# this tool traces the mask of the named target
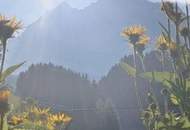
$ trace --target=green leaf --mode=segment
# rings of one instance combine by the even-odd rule
[[[169,81],[174,81],[175,74],[171,72],[147,72],[143,73],[137,75],[145,79],[158,82],[164,84],[162,85],[167,85],[169,84],[165,81],[171,80]]]
[[[169,33],[166,27],[160,22],[159,23],[160,26],[168,35]]]
[[[187,80],[186,83],[187,87],[189,87],[190,89],[190,80]]]
[[[4,119],[4,121],[3,130],[8,130],[7,118],[7,114]]]
[[[136,69],[128,64],[123,62],[120,64],[121,68],[123,68],[129,75],[130,76],[135,77],[136,75]]]
[[[171,94],[170,97],[171,102],[175,105],[179,105],[179,103],[178,99],[175,95]]]
[[[180,24],[189,18],[190,18],[189,16],[186,16],[180,20]]]
[[[6,69],[2,74],[0,78],[0,82],[2,82],[3,81],[15,71],[22,66],[25,62],[15,65],[12,66]]]
[[[175,73],[171,72],[159,72],[155,71],[157,72],[150,72],[140,73],[136,75],[144,79],[146,79],[150,81],[154,81],[160,83],[161,83],[165,86],[170,86],[172,85],[167,82],[168,81],[175,81]],[[130,76],[135,77],[136,73],[136,69],[128,64],[123,62],[120,65]],[[190,85],[190,82],[187,82],[187,84],[189,83]]]

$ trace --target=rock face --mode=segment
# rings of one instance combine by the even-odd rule
[[[159,33],[158,21],[163,19],[160,10],[159,4],[150,3],[146,0],[99,0],[99,1],[82,10],[75,9],[64,3],[59,6],[54,10],[48,13],[26,29],[22,35],[16,39],[11,42],[16,42],[10,44],[10,52],[9,57],[11,62],[8,64],[17,63],[26,59],[28,64],[35,63],[44,62],[46,63],[51,62],[55,64],[62,65],[66,66],[73,70],[84,73],[89,73],[90,78],[94,78],[99,79],[104,74],[108,72],[112,65],[119,61],[119,59],[130,51],[127,49],[125,41],[121,38],[120,33],[123,27],[134,24],[140,24],[146,26],[149,34],[153,37]],[[16,54],[17,58],[13,58]]]

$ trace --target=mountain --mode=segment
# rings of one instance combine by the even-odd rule
[[[95,78],[99,79],[108,72],[112,65],[120,61],[118,60],[130,51],[127,47],[127,42],[119,35],[123,27],[135,24],[140,24],[147,27],[149,35],[154,38],[159,32],[158,20],[162,20],[163,18],[162,13],[161,15],[159,4],[152,3],[145,0],[99,0],[99,1],[81,10],[76,9],[71,7],[64,2],[55,9],[44,16],[30,26],[26,28],[24,32],[17,38],[12,40],[9,46],[8,58],[9,58],[8,64],[18,63],[26,60],[28,66],[34,63],[38,63],[40,62],[47,63],[51,62],[58,65],[63,65],[78,72],[88,73],[91,79]]]

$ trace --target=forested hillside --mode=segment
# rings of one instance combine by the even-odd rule
[[[87,74],[82,74],[71,71],[73,70],[66,69],[60,66],[56,66],[50,63],[51,64],[39,64],[30,66],[26,72],[22,72],[19,76],[17,83],[17,87],[16,92],[19,96],[24,97],[30,96],[35,98],[39,100],[41,104],[54,106],[55,109],[59,109],[66,108],[63,110],[69,110],[75,118],[76,121],[84,122],[82,124],[87,124],[91,123],[95,125],[95,121],[99,120],[96,113],[97,103],[101,101],[105,103],[106,101],[111,102],[112,106],[117,114],[117,119],[120,124],[122,129],[131,128],[128,130],[137,130],[136,126],[142,127],[137,113],[137,103],[134,90],[133,83],[133,79],[126,73],[125,73],[118,63],[112,67],[107,76],[103,77],[100,81],[90,81]],[[157,52],[152,52],[146,55],[145,59],[147,68],[148,71],[157,70],[161,70],[160,61],[159,56]],[[141,94],[141,98],[144,99],[144,104],[146,104],[146,93],[148,90],[150,84],[146,81],[138,78],[138,85],[140,89]],[[127,56],[123,58],[122,57],[121,62],[125,61],[132,65],[132,56]],[[89,118],[93,115],[93,120],[85,120],[85,118]],[[140,61],[138,65],[139,70],[142,70]],[[160,92],[159,88],[154,90],[158,93]],[[168,64],[166,69],[172,68]],[[130,119],[126,118],[130,116]],[[76,125],[73,123],[73,127]],[[87,130],[86,125],[85,128]],[[78,113],[80,116],[79,118]]]

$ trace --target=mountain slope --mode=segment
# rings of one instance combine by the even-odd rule
[[[26,29],[24,33],[18,38],[12,41],[15,43],[10,44],[10,52],[9,56],[10,60],[9,64],[27,60],[28,64],[40,62],[51,62],[59,65],[63,65],[72,69],[76,71],[89,74],[91,78],[99,78],[108,72],[112,65],[119,61],[122,56],[128,52],[125,41],[121,38],[120,33],[123,27],[127,25],[136,24],[140,24],[145,25],[148,29],[150,35],[154,37],[158,33],[159,27],[157,24],[157,20],[162,19],[162,14],[161,16],[159,5],[148,2],[145,0],[99,0],[99,1],[84,9],[80,10],[75,9],[64,3],[59,6],[54,10],[50,12],[44,16],[32,25]],[[15,54],[18,57],[14,58]]]
[[[136,93],[134,87],[133,78],[131,77],[117,64],[110,69],[108,75],[102,78],[98,83],[89,81],[87,75],[83,75],[64,68],[59,66],[55,66],[51,64],[36,64],[38,65],[33,65],[26,71],[20,74],[17,81],[17,86],[16,93],[21,97],[26,97],[30,96],[38,100],[41,105],[45,105],[50,106],[54,108],[54,110],[61,110],[67,111],[73,116],[74,120],[71,130],[105,130],[104,125],[111,126],[107,124],[113,124],[111,123],[105,124],[101,127],[100,122],[102,122],[97,114],[99,111],[98,106],[100,106],[100,111],[102,105],[105,101],[109,101],[115,112],[114,112],[117,118],[118,123],[122,129],[119,130],[143,130],[142,122],[139,118],[139,110],[138,112]],[[145,65],[150,72],[154,70],[161,71],[161,65],[160,60],[157,52],[152,52],[147,54],[145,58]],[[143,103],[145,108],[147,101],[147,95],[150,85],[149,81],[137,78],[138,91]],[[133,65],[133,56],[124,57],[121,61],[125,61],[131,65]],[[160,83],[158,86],[155,82],[153,89],[156,94],[160,95]],[[171,71],[171,64],[165,61],[166,69]],[[138,58],[137,66],[139,71],[142,67],[140,60]],[[159,96],[159,100],[162,105],[163,98]],[[117,126],[117,122],[115,125]]]

